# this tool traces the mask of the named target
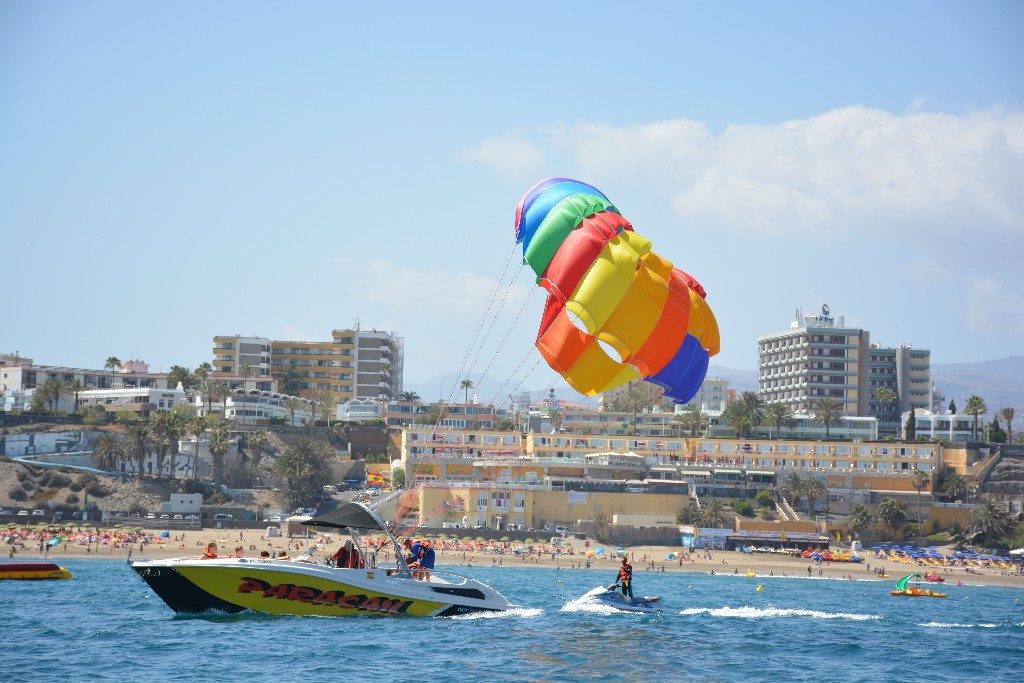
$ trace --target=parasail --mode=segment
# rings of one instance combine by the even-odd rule
[[[709,357],[719,352],[719,329],[700,283],[651,249],[651,242],[633,230],[632,225],[600,190],[582,181],[565,178],[549,178],[532,187],[517,205],[515,221],[516,241],[522,244],[524,262],[534,270],[538,283],[548,294],[535,344],[551,368],[562,375],[575,390],[588,395],[601,393],[640,378],[662,387],[669,398],[684,404],[698,392],[707,371]]]

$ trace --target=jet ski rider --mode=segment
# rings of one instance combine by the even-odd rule
[[[629,561],[628,556],[623,555],[619,569],[617,582],[621,585],[621,592],[623,596],[628,596],[632,602],[635,601],[632,588],[632,578],[633,568]]]

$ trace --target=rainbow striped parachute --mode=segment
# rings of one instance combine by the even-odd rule
[[[705,376],[710,356],[720,351],[718,323],[705,300],[705,291],[697,281],[652,250],[650,241],[638,234],[604,194],[589,184],[568,178],[551,178],[538,183],[525,194],[516,209],[515,230],[517,242],[523,245],[524,261],[536,272],[538,284],[549,292],[535,344],[552,369],[561,374],[574,389],[590,396],[641,378],[664,388],[667,397],[684,404],[697,393]]]

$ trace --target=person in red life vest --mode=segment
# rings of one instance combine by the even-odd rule
[[[632,585],[632,577],[633,569],[627,556],[623,556],[618,574],[618,582],[621,587],[622,596],[628,596],[632,602],[634,599]]]
[[[430,570],[434,568],[436,554],[429,540],[423,540],[420,544],[420,552],[419,565],[421,569],[420,576],[421,580],[429,581],[430,577]]]
[[[217,550],[217,546],[216,542],[210,542],[206,547],[201,556],[201,559],[215,559],[218,557]]]
[[[353,545],[350,539],[332,556],[332,559],[336,568],[349,568],[352,552]]]

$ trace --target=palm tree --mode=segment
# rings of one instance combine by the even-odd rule
[[[165,411],[160,411],[152,415],[149,419],[147,424],[155,450],[156,458],[156,476],[161,477],[165,459],[170,446],[170,414]]]
[[[154,441],[149,427],[144,424],[132,426],[129,430],[125,440],[125,455],[136,462],[138,476],[141,481],[144,473],[143,470],[151,449],[154,445]]]
[[[928,486],[931,480],[931,478],[929,474],[921,470],[915,470],[911,479],[911,483],[917,492],[919,513],[918,516],[918,521],[923,521],[922,505],[921,500],[921,491]]]
[[[982,497],[980,504],[971,511],[967,529],[969,537],[988,544],[995,544],[1008,537],[1015,535],[1017,528],[1017,523],[1015,518],[1000,501],[989,496]]]
[[[213,426],[211,431],[210,452],[214,473],[214,481],[219,491],[223,477],[224,465],[224,458],[230,446],[227,424],[222,421],[217,421]]]
[[[999,411],[998,416],[1002,418],[1006,423],[1007,441],[1008,444],[1012,444],[1013,440],[1013,432],[1012,423],[1015,417],[1015,409],[1012,407],[1005,407]]]
[[[311,408],[313,413],[310,424],[311,428],[315,427],[315,423],[318,415],[323,415],[327,423],[327,427],[330,428],[330,414],[333,407],[333,395],[329,391],[322,389],[310,389],[305,392],[305,396],[312,404]]]
[[[117,469],[124,455],[123,443],[117,436],[111,433],[105,432],[96,438],[92,443],[92,452],[90,456],[91,463],[100,470],[113,471]]]
[[[794,508],[799,509],[799,502],[805,491],[806,486],[804,478],[798,473],[794,472],[788,475],[782,482],[780,486],[784,493],[792,499]]]
[[[120,359],[115,356],[111,356],[106,359],[104,366],[105,369],[109,369],[111,373],[111,381],[110,388],[114,388],[114,376],[115,370],[121,366],[122,362]]]
[[[883,404],[891,406],[897,401],[899,397],[897,392],[892,387],[880,387],[874,391],[874,398]],[[897,414],[896,418],[898,421],[899,417]]]
[[[197,385],[205,407],[204,414],[208,415],[212,408],[212,402],[216,394],[218,394],[220,383],[214,380],[204,379]]]
[[[81,393],[86,390],[86,387],[81,380],[76,379],[66,384],[66,389],[74,394],[74,412],[77,413],[78,411]]]
[[[755,428],[761,425],[764,419],[765,409],[766,405],[764,401],[756,392],[750,391],[744,391],[738,400],[744,407],[746,413],[749,417],[751,426]]]
[[[402,402],[418,402],[421,400],[419,394],[414,391],[404,391],[399,394],[398,400]]]
[[[199,442],[207,426],[207,422],[205,418],[200,416],[196,416],[186,420],[185,427],[186,432],[195,436],[195,448],[193,456],[192,470],[194,479],[198,477]]]
[[[784,426],[789,428],[794,422],[792,409],[788,404],[781,402],[776,402],[767,404],[764,410],[764,417],[768,424],[777,430],[777,436],[781,438],[781,432]],[[769,430],[769,438],[771,438],[771,430]]]
[[[841,423],[845,410],[845,406],[842,402],[830,397],[819,399],[813,406],[814,412],[814,420],[815,424],[823,425],[826,430],[826,439],[830,438],[830,428]]]
[[[753,424],[752,419],[745,404],[739,401],[733,401],[726,406],[720,417],[732,427],[736,434],[737,438],[742,438],[747,436]]]
[[[701,511],[689,503],[685,503],[676,514],[676,520],[678,524],[691,525],[700,525],[701,521]]]
[[[954,473],[947,476],[942,486],[943,492],[949,495],[952,500],[957,501],[965,501],[970,491],[970,486],[968,481],[964,476]]]
[[[171,411],[167,420],[166,435],[168,441],[170,454],[170,465],[169,476],[174,479],[176,471],[176,462],[178,454],[180,450],[180,439],[186,430],[189,418],[184,414],[175,411]]]
[[[820,499],[827,499],[829,494],[827,486],[819,480],[813,477],[808,477],[805,479],[804,494],[808,502],[809,516],[813,517],[816,513],[815,508],[816,501]]]
[[[266,431],[255,431],[248,434],[246,438],[247,450],[250,450],[252,466],[254,472],[258,472],[260,462],[264,451],[268,442],[268,435]]]
[[[460,386],[465,392],[465,405],[468,406],[469,405],[468,394],[469,390],[475,386],[472,381],[468,379],[465,379],[460,382]]]
[[[907,523],[907,513],[905,504],[890,498],[884,498],[880,503],[877,510],[878,518],[885,524],[886,528],[892,530],[892,536]]]
[[[208,362],[204,362],[197,367],[194,372],[195,377],[200,381],[205,380],[213,373],[214,369],[212,365]]]
[[[850,507],[847,525],[851,533],[858,535],[869,528],[872,524],[874,520],[870,509],[866,506],[862,504],[855,504]]]
[[[226,403],[231,394],[231,391],[227,383],[215,382],[210,395],[211,402],[215,400],[222,401],[222,418],[227,419],[226,410]]]
[[[281,404],[284,409],[289,411],[290,415],[290,425],[295,427],[295,420],[296,412],[305,407],[305,402],[299,397],[291,396],[281,401]]]
[[[189,390],[195,383],[196,379],[196,375],[187,367],[179,365],[172,365],[168,374],[167,381],[168,388],[174,388],[180,383],[185,391]]]
[[[673,417],[673,421],[681,423],[683,427],[689,430],[691,437],[696,437],[699,433],[703,433],[708,427],[710,423],[708,418],[696,404],[689,404],[682,411]]]
[[[722,501],[713,497],[708,497],[701,503],[700,514],[701,526],[708,527],[717,527],[726,523],[729,519],[729,515]]]
[[[255,373],[254,368],[249,364],[242,364],[239,369],[239,373],[243,378],[243,386],[242,384],[243,391],[247,389],[247,383],[248,379],[252,377]]]
[[[987,407],[983,399],[975,394],[968,398],[963,413],[973,416],[973,422],[972,437],[976,442],[977,438],[979,416],[987,413]]]
[[[49,379],[36,390],[48,404],[51,413],[56,413],[59,402],[62,394],[68,390],[68,383],[58,378]]]

